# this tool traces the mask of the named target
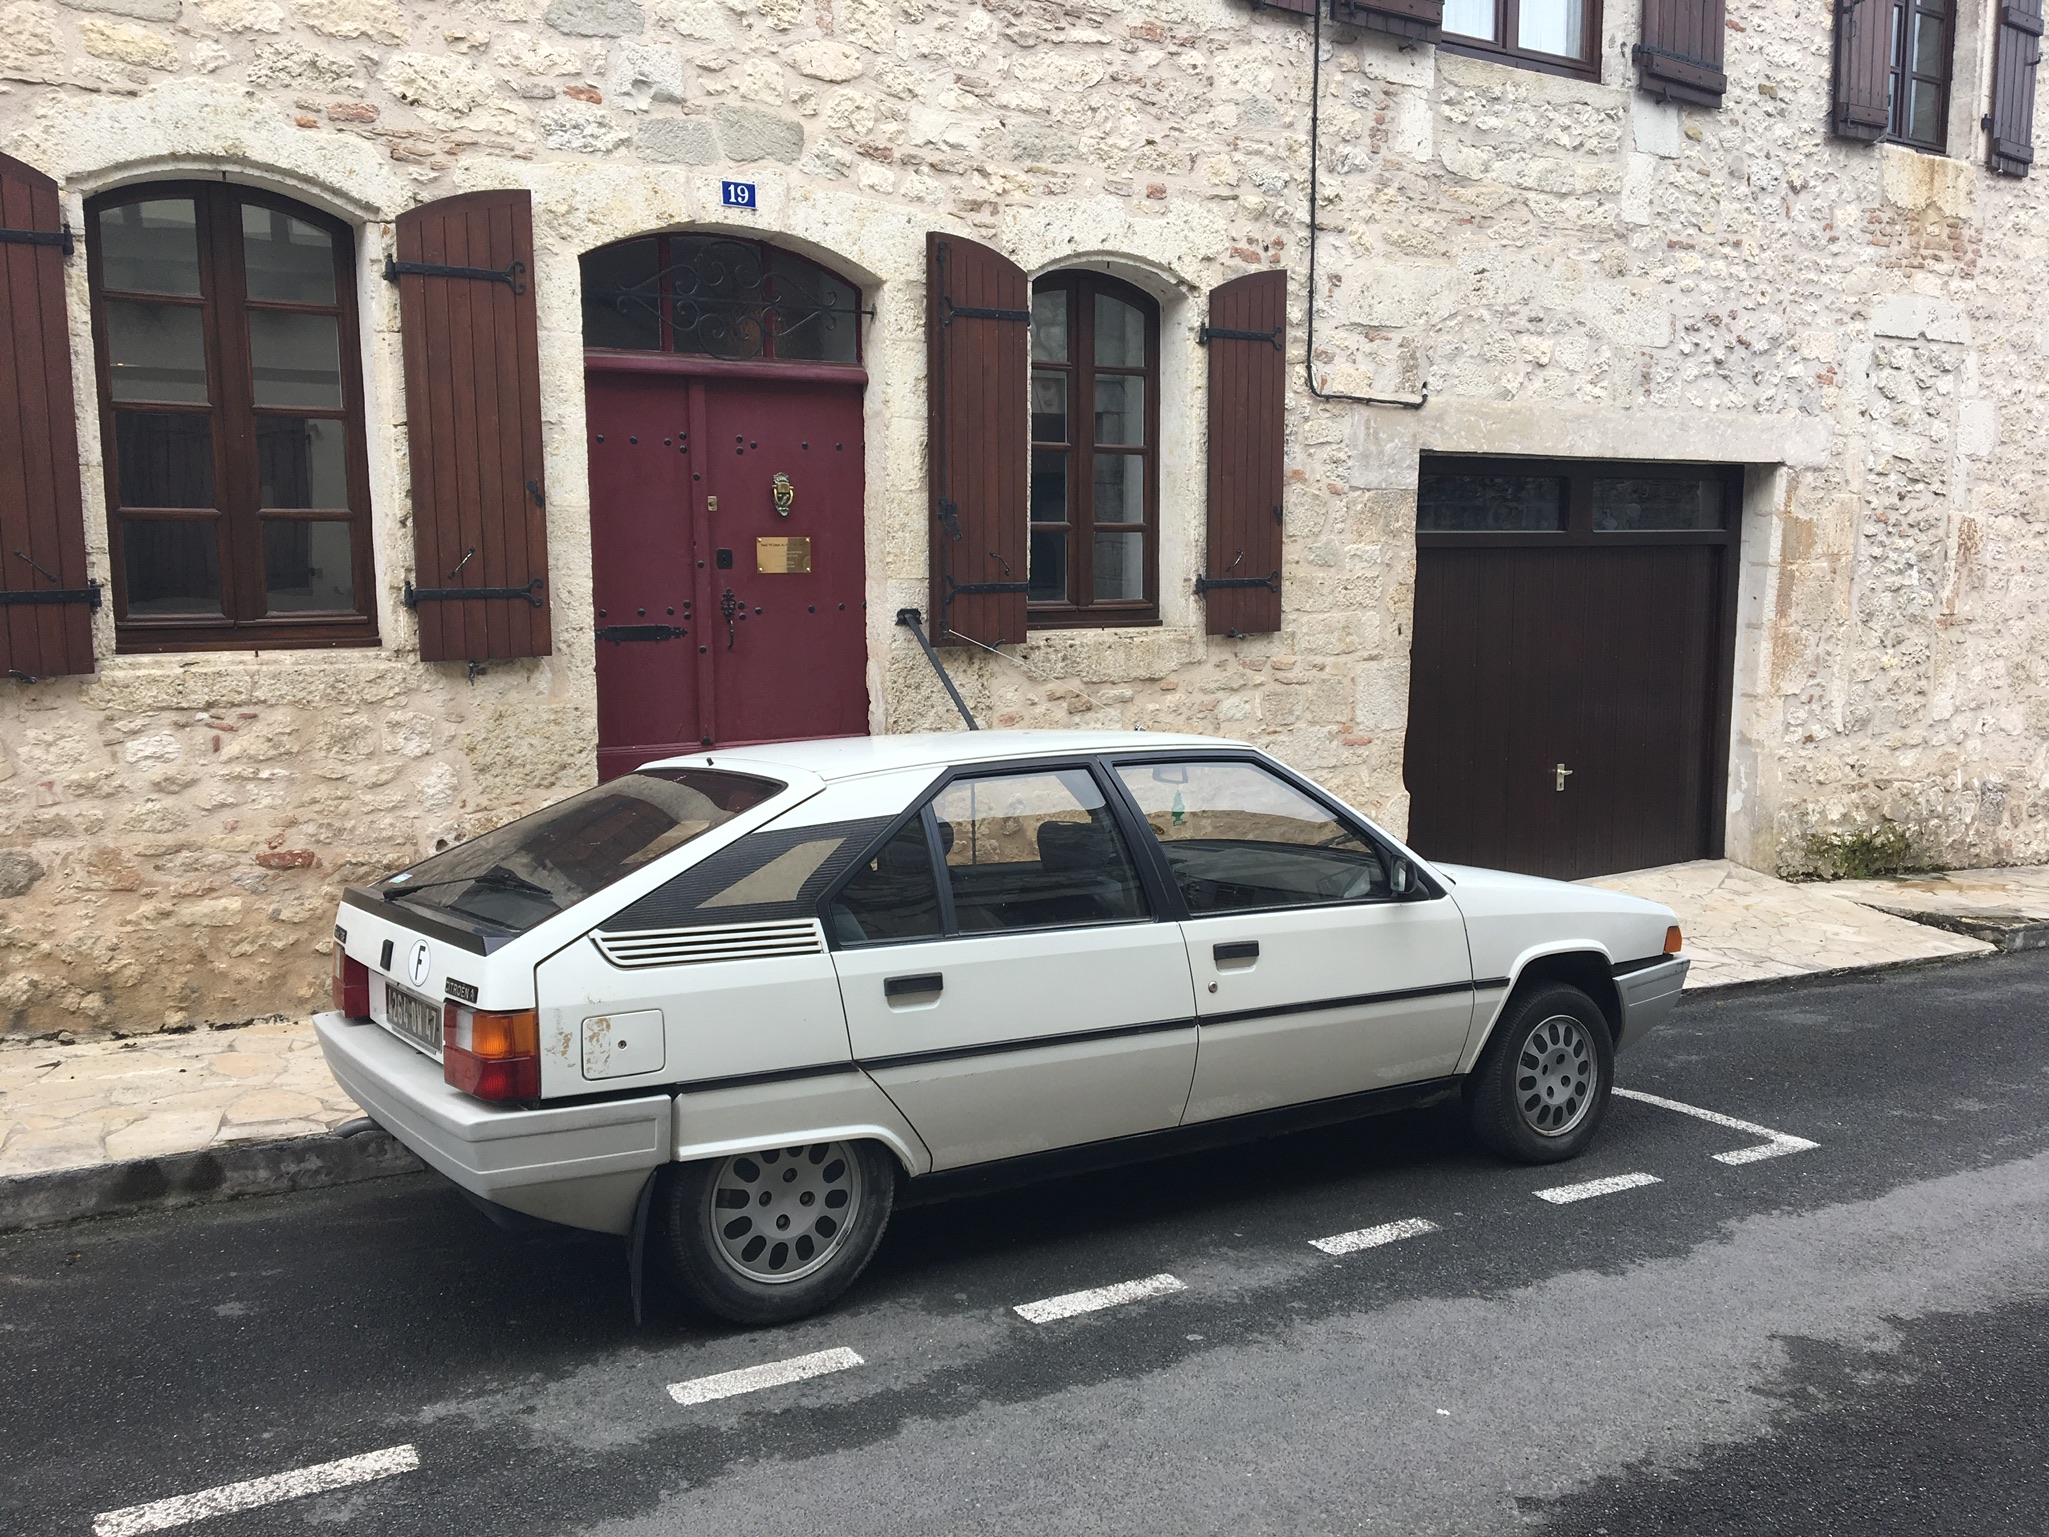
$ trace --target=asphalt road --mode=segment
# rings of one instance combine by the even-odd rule
[[[0,1530],[87,1534],[98,1514],[394,1447],[413,1447],[418,1466],[374,1481],[196,1521],[201,1537],[332,1530],[380,1534],[1173,1533],[2043,1533],[2049,1511],[2049,955],[2026,955],[1687,1001],[1669,1027],[1621,1060],[1620,1084],[1815,1142],[1814,1148],[1733,1166],[1714,1158],[1763,1139],[1638,1100],[1618,1099],[1591,1153],[1549,1171],[1503,1166],[1474,1151],[1451,1114],[1424,1112],[901,1213],[869,1275],[826,1317],[755,1334],[704,1324],[661,1295],[633,1328],[618,1240],[497,1230],[429,1176],[0,1240]],[[667,1385],[826,1350],[853,1350],[863,1363],[825,1376],[686,1407]],[[1167,1272],[1184,1290],[1042,1325],[1018,1317],[1015,1304]],[[1409,1218],[1436,1229],[1336,1258],[1309,1240]],[[1658,1181],[1559,1206],[1535,1190],[1628,1173]]]

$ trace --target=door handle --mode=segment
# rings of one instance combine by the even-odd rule
[[[887,978],[884,983],[885,1000],[894,1000],[902,997],[940,993],[943,989],[943,973],[930,973]]]
[[[1220,943],[1213,946],[1213,959],[1219,969],[1229,966],[1248,966],[1258,960],[1260,949],[1258,941]]]

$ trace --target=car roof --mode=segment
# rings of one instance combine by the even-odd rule
[[[657,760],[659,765],[764,770],[779,768],[799,770],[828,781],[875,773],[985,761],[1191,747],[1246,750],[1245,743],[1222,738],[1137,731],[1025,731],[987,730],[829,738],[714,749],[707,752]]]

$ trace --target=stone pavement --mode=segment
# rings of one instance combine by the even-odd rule
[[[310,1023],[296,1020],[73,1044],[0,1039],[0,1232],[26,1219],[9,1219],[8,1189],[44,1176],[135,1167],[152,1159],[170,1171],[171,1193],[142,1204],[182,1200],[181,1179],[204,1200],[210,1172],[191,1173],[191,1156],[245,1150],[238,1168],[262,1161],[257,1150],[333,1145],[325,1133],[360,1114],[326,1072]],[[1988,913],[2049,921],[2049,869],[1973,871],[1898,880],[1792,884],[1722,861],[1705,861],[1599,878],[1589,883],[1664,901],[1678,914],[1693,962],[1688,988],[1989,953],[1994,944],[1892,914],[1911,909],[1954,921]],[[408,1159],[371,1154],[348,1165],[387,1173],[413,1166]],[[259,1188],[262,1175],[244,1170],[234,1190]]]

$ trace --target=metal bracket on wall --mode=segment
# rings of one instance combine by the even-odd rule
[[[971,732],[980,729],[923,628],[921,612],[915,608],[905,608],[897,610],[896,623],[911,630],[949,697]]]
[[[483,268],[400,261],[388,257],[384,270],[385,280],[396,283],[403,276],[443,277],[505,283],[516,294],[524,294],[527,290],[521,276],[527,271],[524,263],[516,260],[502,270]]]
[[[542,578],[535,578],[523,587],[415,588],[408,579],[403,587],[403,603],[409,608],[415,608],[422,602],[480,599],[524,599],[537,609],[546,606],[542,591],[544,584]]]
[[[7,228],[0,228],[0,244],[21,244],[35,246],[60,247],[65,257],[73,256],[75,249],[74,234],[67,221],[58,231],[42,231]]]

